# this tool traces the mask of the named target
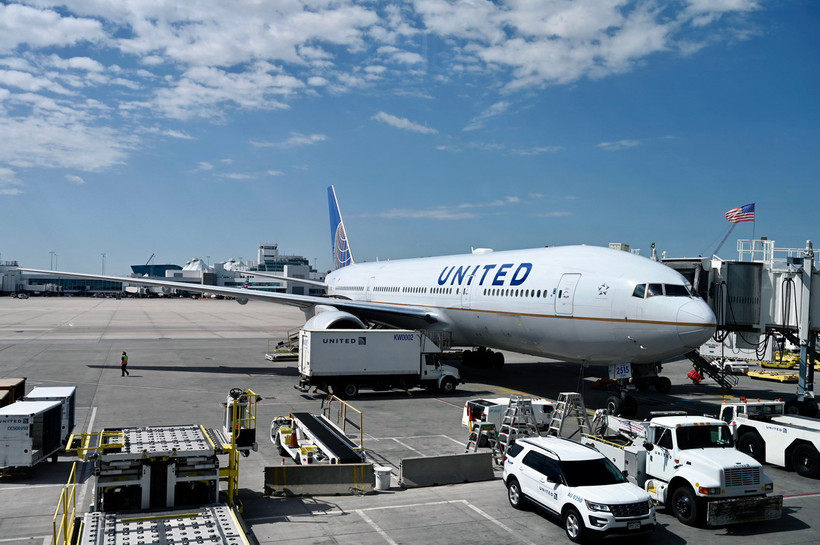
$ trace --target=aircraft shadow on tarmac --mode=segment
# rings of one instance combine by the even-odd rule
[[[212,373],[225,374],[274,375],[289,376],[298,376],[298,370],[294,368],[249,367],[235,366],[225,366],[221,365],[215,366],[168,365],[145,365],[141,364],[132,368],[129,365],[129,371],[132,377],[141,376],[134,373],[139,372],[155,371],[176,372]],[[119,366],[110,365],[103,365],[87,364],[88,368],[108,369],[114,372],[120,372]]]

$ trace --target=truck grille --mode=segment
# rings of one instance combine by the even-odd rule
[[[609,505],[610,510],[616,518],[627,517],[631,517],[645,515],[649,513],[649,501],[642,501],[642,502],[627,504],[621,504]]]
[[[729,487],[742,486],[759,485],[761,482],[761,474],[762,468],[731,468],[725,470],[726,486]]]

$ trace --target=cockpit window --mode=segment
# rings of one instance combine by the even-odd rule
[[[665,293],[667,296],[678,297],[687,297],[692,296],[686,286],[681,285],[665,284]]]
[[[632,296],[635,297],[642,299],[644,298],[646,289],[646,284],[638,284],[634,289]]]
[[[659,296],[663,296],[663,284],[648,284],[647,297]]]

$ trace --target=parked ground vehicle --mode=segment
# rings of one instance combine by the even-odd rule
[[[419,386],[451,394],[462,381],[458,370],[440,362],[441,349],[420,331],[387,329],[373,330],[350,329],[320,330],[303,329],[299,333],[299,388],[305,390],[315,387],[341,397],[353,398],[362,387],[375,390],[408,389]]]
[[[624,471],[658,503],[667,506],[682,523],[689,525],[719,526],[737,523],[778,519],[782,513],[782,496],[772,494],[773,482],[763,471],[761,464],[751,457],[733,448],[732,432],[726,423],[712,418],[680,415],[656,416],[645,422],[624,419],[598,411],[593,422],[594,434],[583,434],[582,442],[597,449]]]
[[[548,436],[521,439],[509,447],[504,459],[503,479],[507,488],[509,503],[519,510],[529,501],[561,519],[567,535],[574,542],[579,543],[589,538],[613,535],[635,535],[653,532],[655,524],[655,509],[649,494],[633,484],[605,457],[596,450],[563,438]]]
[[[785,414],[785,401],[749,401],[741,397],[739,402],[721,404],[719,418],[728,424],[733,433],[737,449],[748,454],[761,463],[768,463],[788,469],[792,469],[802,476],[813,478],[820,477],[820,421],[813,418]]]
[[[496,430],[500,430],[503,416],[510,402],[510,397],[501,397],[497,398],[485,398],[468,400],[464,405],[462,415],[462,427],[471,428],[471,422],[488,422],[494,424]],[[534,417],[539,428],[544,430],[548,428],[555,407],[553,403],[543,398],[537,398],[531,400]]]

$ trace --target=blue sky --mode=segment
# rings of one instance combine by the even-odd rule
[[[335,184],[357,261],[468,252],[471,247],[511,249],[549,245],[627,243],[648,255],[651,242],[672,257],[710,255],[729,229],[724,211],[753,201],[757,206],[757,221],[738,224],[719,255],[736,259],[735,239],[766,236],[782,247],[804,247],[806,239],[818,239],[817,174],[820,170],[820,4],[810,0],[548,1],[421,0],[394,2],[332,0],[222,1],[73,0],[69,3],[36,0],[0,3],[0,258],[26,266],[97,273],[105,255],[107,274],[125,274],[154,254],[155,263],[255,258],[258,243],[278,242],[282,252],[304,255],[324,271],[330,264],[326,186]]]

